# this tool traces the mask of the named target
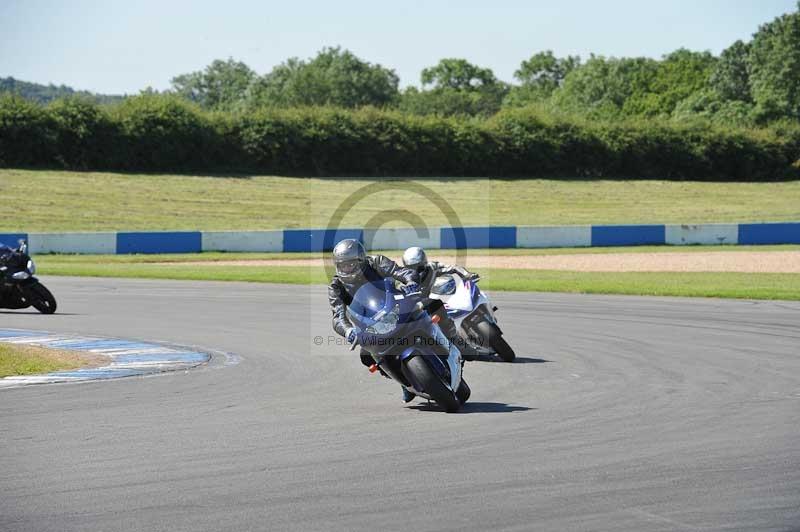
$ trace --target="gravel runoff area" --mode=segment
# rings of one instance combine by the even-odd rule
[[[485,268],[551,270],[590,272],[728,272],[751,273],[800,273],[800,251],[790,251],[694,252],[676,252],[655,253],[616,253],[600,254],[596,253],[530,256],[514,255],[466,255],[466,268]],[[163,263],[172,265],[181,264],[189,266],[292,266],[322,267],[323,259],[272,259],[260,260],[189,261],[178,263]],[[454,253],[430,254],[432,259],[450,263],[456,258]]]

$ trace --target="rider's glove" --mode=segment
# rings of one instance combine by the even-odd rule
[[[350,327],[346,332],[345,336],[348,343],[352,344],[356,341],[358,337],[359,331],[357,327]]]
[[[476,273],[471,273],[468,277],[467,281],[468,280],[471,281],[476,282],[480,280],[480,275]]]
[[[406,285],[402,288],[403,294],[407,295],[419,292],[420,288],[418,284],[413,282]]]

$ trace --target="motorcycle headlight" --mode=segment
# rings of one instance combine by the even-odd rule
[[[12,278],[16,280],[24,280],[29,278],[31,274],[26,271],[19,271],[12,274]]]
[[[431,292],[438,295],[449,295],[454,293],[456,289],[456,283],[454,278],[450,275],[446,275],[436,279],[432,288]]]
[[[366,331],[373,334],[387,334],[396,328],[399,317],[399,309],[396,304],[393,309],[384,315],[372,325],[367,327]]]
[[[36,267],[34,262],[32,260],[28,260],[26,267],[30,275],[34,275],[36,271]]]

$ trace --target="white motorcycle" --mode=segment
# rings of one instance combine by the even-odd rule
[[[476,349],[481,354],[497,354],[504,362],[513,362],[516,354],[503,337],[502,332],[497,323],[494,312],[497,308],[492,305],[486,293],[480,290],[476,281],[464,280],[458,274],[444,274],[436,278],[430,291],[430,298],[442,301],[448,314],[452,318],[460,332]]]

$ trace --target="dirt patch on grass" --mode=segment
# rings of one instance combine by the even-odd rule
[[[733,253],[724,251],[698,252],[675,252],[650,253],[596,253],[553,255],[467,255],[465,267],[478,270],[489,268],[576,271],[589,272],[728,272],[751,273],[800,273],[800,251],[745,251]],[[210,262],[198,261],[162,263],[167,265],[206,266],[210,267],[271,266],[322,267],[323,259],[290,259],[246,260],[225,260]],[[456,258],[454,253],[437,253],[430,258],[447,263],[453,262]]]
[[[751,273],[800,273],[800,252],[746,252],[736,253],[714,252],[675,252],[668,253],[577,254],[569,255],[489,257],[483,265],[478,257],[471,263],[478,267],[598,272],[728,272]]]

